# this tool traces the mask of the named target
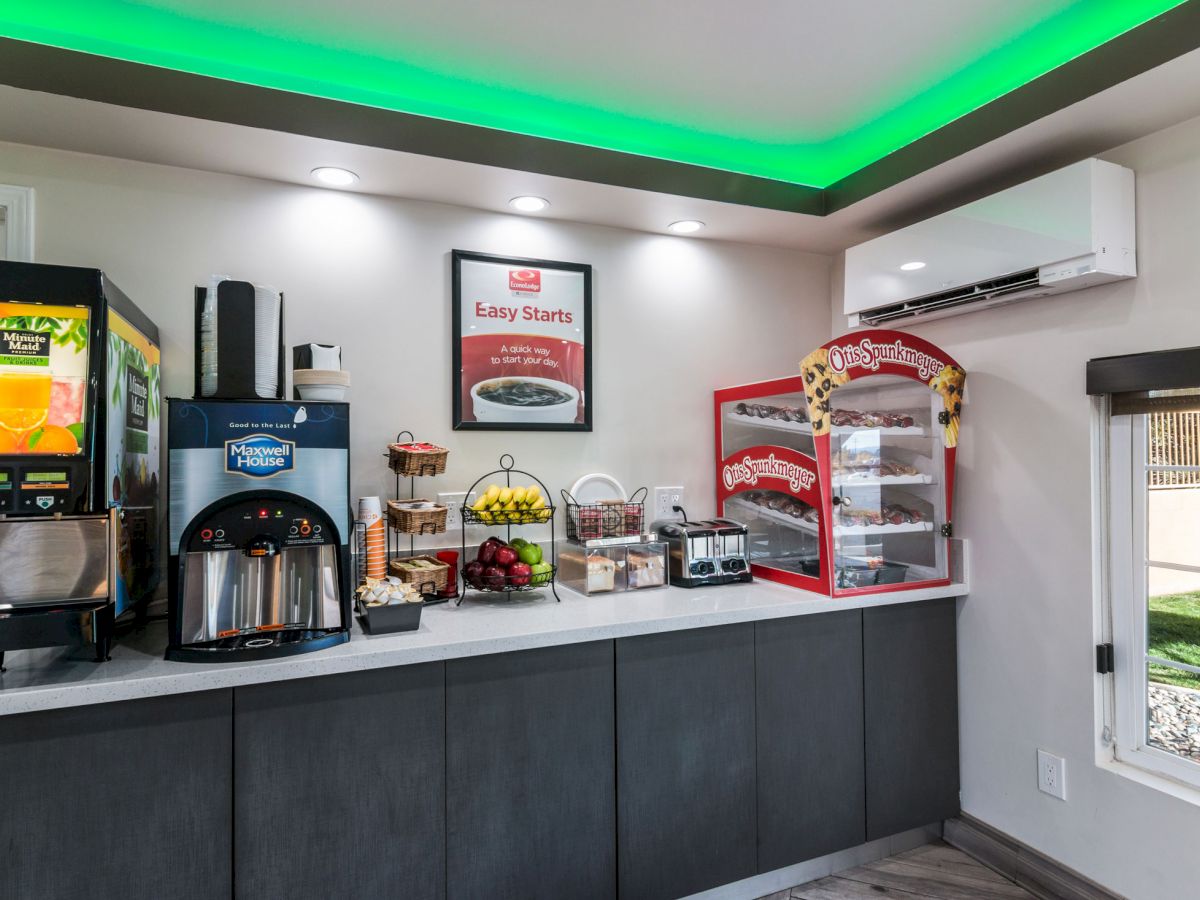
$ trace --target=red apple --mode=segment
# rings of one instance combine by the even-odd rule
[[[480,545],[477,556],[477,560],[485,565],[490,565],[494,562],[498,548],[505,546],[499,539],[493,537],[486,540]]]
[[[496,565],[506,568],[506,569],[518,562],[518,555],[517,551],[506,545],[498,548],[495,552],[494,558]]]
[[[505,582],[506,574],[504,569],[496,565],[490,565],[483,569],[482,579],[485,587],[495,590],[503,589]]]
[[[513,586],[522,587],[530,584],[532,573],[531,566],[525,563],[519,561],[512,564],[508,570],[508,574],[510,582]]]
[[[468,584],[478,590],[482,585],[482,578],[485,567],[483,563],[478,561],[472,561],[465,566],[464,571],[464,577]]]

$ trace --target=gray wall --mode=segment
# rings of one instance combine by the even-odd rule
[[[956,482],[955,533],[971,541],[971,592],[959,617],[962,809],[1134,900],[1194,896],[1200,872],[1194,837],[1200,832],[1200,811],[1195,804],[1140,784],[1096,764],[1106,755],[1100,746],[1094,657],[1091,531],[1090,404],[1084,392],[1085,362],[1097,356],[1200,345],[1200,311],[1196,268],[1200,238],[1200,119],[1149,136],[1104,156],[1137,171],[1138,279],[907,328],[949,351],[969,372]],[[1039,746],[1067,758],[1067,803],[1037,792],[1035,755]],[[834,333],[845,332],[839,272],[834,279]]]
[[[0,143],[0,182],[35,187],[37,261],[102,267],[158,323],[163,335],[165,389],[170,395],[192,395],[192,287],[215,271],[278,286],[286,292],[288,342],[340,342],[351,375],[353,495],[386,494],[391,485],[382,452],[397,430],[405,428],[452,448],[447,475],[424,484],[431,491],[463,490],[508,451],[556,491],[587,472],[610,471],[630,490],[639,485],[686,485],[689,513],[711,513],[714,506],[711,390],[796,371],[801,353],[829,333],[829,257],[775,249],[651,234],[288,185],[260,180]],[[591,434],[456,434],[450,430],[449,252],[452,248],[591,263],[594,268],[595,431]]]

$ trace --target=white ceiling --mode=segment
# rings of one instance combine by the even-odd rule
[[[706,3],[693,0],[505,0],[441,0],[435,3],[400,0],[160,0],[142,4],[203,21],[233,23],[246,30],[381,59],[402,60],[424,71],[666,123],[677,123],[752,140],[819,142],[869,122],[1078,1],[1067,0],[909,0],[888,3],[877,0],[740,0],[736,3]]]
[[[1092,155],[1200,114],[1200,51],[1195,51],[1041,120],[825,218],[745,207],[544,176],[170,115],[123,108],[0,86],[0,140],[309,185],[309,171],[320,164],[351,168],[361,176],[357,191],[508,212],[507,201],[519,193],[546,196],[553,204],[543,217],[659,232],[672,220],[695,217],[708,224],[699,239],[719,239],[829,253],[1088,155]],[[0,145],[0,171],[5,167]]]

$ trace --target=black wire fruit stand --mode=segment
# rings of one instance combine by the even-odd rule
[[[420,521],[403,528],[397,525],[390,503],[386,515],[388,573],[393,574],[393,562],[403,559],[402,538],[406,534],[409,538],[408,558],[418,558],[414,541],[417,535],[434,535],[446,532],[446,508],[435,505],[433,511],[440,511],[440,516],[422,516]],[[400,502],[417,499],[415,490],[416,478],[442,474],[445,469],[445,452],[439,455],[433,455],[403,472],[390,462],[395,474],[394,500]],[[413,583],[424,597],[427,605],[446,602],[450,597],[440,596],[436,581]],[[445,588],[449,591],[451,578],[457,581],[458,573],[454,571],[454,567],[437,560],[447,568]],[[411,431],[403,430],[397,434],[395,443],[399,444],[407,435],[408,443],[416,443],[415,435]],[[407,477],[409,489],[407,498],[401,496],[401,481]]]
[[[467,491],[461,511],[462,547],[460,561],[462,580],[462,590],[457,603],[462,604],[468,589],[487,594],[505,594],[520,593],[550,588],[557,602],[561,602],[556,586],[557,560],[554,520],[555,508],[551,500],[552,496],[541,479],[527,471],[514,468],[515,459],[505,452],[500,458],[500,468],[480,476]],[[480,578],[477,584],[468,580],[466,569],[468,564],[466,532],[468,525],[479,525],[491,528],[504,528],[506,543],[510,542],[513,525],[544,525],[549,529],[550,556],[549,571],[533,575],[527,580],[523,578],[515,584],[511,575]],[[490,479],[503,477],[505,487],[511,489],[514,475],[522,476],[529,483],[536,483],[547,505],[539,509],[509,510],[475,510],[467,502],[480,484]]]

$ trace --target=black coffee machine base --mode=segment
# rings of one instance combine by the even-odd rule
[[[173,661],[203,663],[243,662],[275,658],[325,649],[350,641],[349,631],[322,632],[290,630],[271,632],[262,632],[231,637],[205,643],[179,646],[168,646],[164,658]]]
[[[106,662],[110,657],[114,626],[113,606],[106,601],[101,603],[93,603],[13,610],[0,614],[0,672],[4,671],[3,662],[5,652],[56,646],[95,646],[95,662]]]

